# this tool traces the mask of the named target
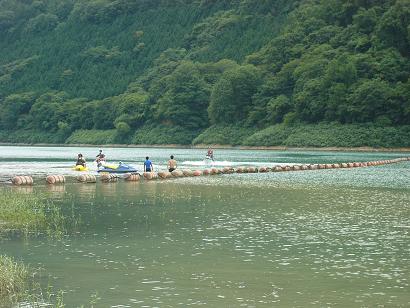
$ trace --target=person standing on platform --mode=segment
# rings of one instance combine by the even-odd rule
[[[147,156],[145,161],[144,164],[144,172],[152,172],[154,171],[152,163],[149,159],[149,157]]]
[[[168,162],[168,168],[169,172],[170,172],[174,171],[177,167],[177,161],[175,160],[173,154],[172,156],[171,154],[170,159]]]

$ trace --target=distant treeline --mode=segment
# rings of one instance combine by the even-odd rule
[[[410,145],[410,2],[406,0],[189,0],[18,0],[2,0],[0,6],[0,142],[185,144],[212,143],[255,145],[327,146],[366,146],[397,147]]]

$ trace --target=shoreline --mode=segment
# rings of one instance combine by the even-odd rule
[[[410,148],[384,148],[362,147],[298,147],[276,146],[239,146],[215,144],[211,148],[218,149],[247,150],[281,151],[313,151],[336,152],[387,152],[385,153],[394,152],[406,153],[410,152]],[[40,143],[36,144],[24,143],[0,143],[0,146],[22,146],[45,147],[84,147],[107,148],[165,148],[200,149],[207,149],[210,145],[205,144],[191,145],[169,144],[152,145],[142,144],[137,145],[135,144],[106,144],[102,145],[88,144],[54,144]]]

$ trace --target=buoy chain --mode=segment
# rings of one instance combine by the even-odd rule
[[[350,162],[327,164],[306,164],[284,165],[278,165],[270,167],[264,166],[259,168],[250,166],[246,167],[239,167],[235,168],[231,167],[223,167],[222,169],[214,168],[209,168],[202,170],[178,169],[171,172],[166,171],[154,172],[144,172],[142,175],[138,173],[128,173],[123,176],[125,181],[139,181],[143,178],[145,180],[168,179],[175,178],[190,177],[207,176],[223,174],[231,174],[236,173],[240,174],[245,173],[257,173],[280,172],[316,170],[329,169],[343,169],[365,167],[378,166],[406,161],[410,161],[410,157],[404,157],[400,158],[365,162]],[[11,179],[12,184],[20,186],[25,185],[31,185],[35,184],[32,176],[16,176]],[[48,175],[45,180],[49,184],[64,184],[67,178],[63,175]],[[97,176],[90,174],[83,174],[75,178],[79,183],[97,183]],[[120,176],[113,174],[102,174],[99,179],[103,182],[117,182],[120,178]]]

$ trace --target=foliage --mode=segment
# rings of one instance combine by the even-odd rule
[[[408,0],[366,1],[320,0],[237,0],[233,1],[91,0],[20,1],[2,0],[0,6],[0,128],[8,133],[0,133],[0,140],[15,142],[138,143],[181,142],[185,144],[217,141],[230,144],[238,144],[247,131],[262,131],[256,140],[280,143],[287,139],[270,140],[264,133],[273,126],[278,127],[301,125],[320,128],[323,123],[347,124],[351,127],[367,127],[368,123],[388,128],[410,125],[410,5]],[[223,127],[231,141],[216,131],[216,127]],[[281,134],[288,134],[291,129],[284,127]],[[375,141],[368,142],[363,140],[363,144],[379,144]]]
[[[242,143],[242,141],[255,132],[255,129],[249,128],[239,125],[213,125],[200,134],[200,135],[193,140],[193,144],[208,144],[231,145],[238,145]]]
[[[279,124],[267,128],[254,134],[243,141],[244,145],[278,146],[305,147],[359,147],[363,146],[392,148],[397,147],[410,147],[410,126],[392,127],[386,127],[370,124],[353,125],[329,124],[290,126]]]
[[[156,116],[159,121],[169,124],[189,128],[194,130],[199,128],[206,127],[208,123],[207,112],[207,108],[209,97],[209,91],[206,83],[200,73],[198,68],[191,62],[181,62],[170,75],[165,78],[163,82],[164,86],[164,93],[158,98]]]
[[[76,130],[67,138],[66,143],[77,144],[114,144],[116,139],[116,134],[115,130]]]
[[[234,124],[232,123],[244,121],[248,116],[251,110],[251,106],[250,102],[252,97],[256,92],[260,80],[258,71],[254,66],[250,65],[240,66],[224,72],[219,80],[215,85],[212,92],[208,112],[212,124],[225,123]]]
[[[0,133],[0,142],[7,143],[15,143],[38,144],[45,144],[60,143],[64,141],[59,139],[59,136],[54,133],[47,132],[34,130],[17,130],[13,131],[3,130]]]
[[[132,140],[132,144],[144,144],[148,145],[157,144],[177,144],[184,145],[191,144],[192,140],[199,134],[199,131],[195,131],[179,126],[153,125],[147,125],[137,130]]]

